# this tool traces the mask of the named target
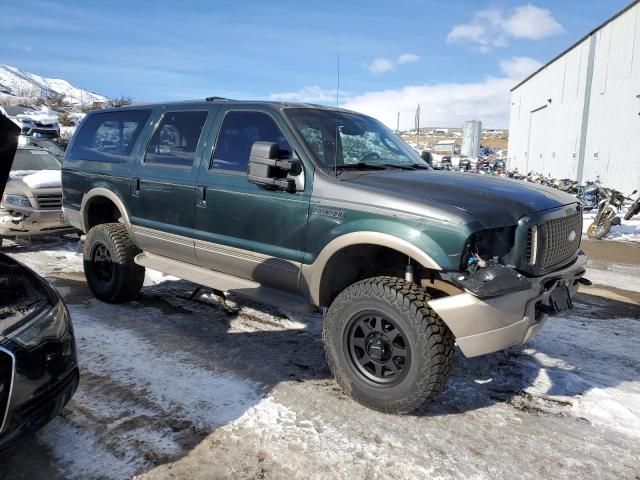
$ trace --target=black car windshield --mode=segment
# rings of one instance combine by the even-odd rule
[[[15,154],[11,169],[12,171],[31,170],[61,170],[61,162],[45,150],[41,149],[18,149]]]
[[[383,124],[371,117],[347,112],[308,108],[287,108],[285,112],[316,158],[318,165],[326,171],[330,172],[356,168],[364,170],[369,169],[429,169],[428,165],[414,150]]]

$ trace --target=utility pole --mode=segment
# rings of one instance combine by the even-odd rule
[[[420,104],[418,104],[415,117],[416,137],[416,147],[418,147],[419,136],[420,130]]]

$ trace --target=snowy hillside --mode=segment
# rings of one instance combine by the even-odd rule
[[[65,100],[71,104],[84,104],[96,102],[103,102],[108,99],[103,96],[77,87],[62,79],[48,78],[21,70],[15,67],[4,65],[0,65],[0,96],[5,95],[17,97],[39,97],[50,96],[54,94],[60,94],[65,96]]]

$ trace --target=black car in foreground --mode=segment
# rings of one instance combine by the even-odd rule
[[[47,282],[25,266],[0,252],[0,450],[35,432],[57,415],[75,393],[79,379],[74,334],[68,310],[59,294]],[[0,114],[0,195],[3,191],[17,145],[18,127],[4,116]]]

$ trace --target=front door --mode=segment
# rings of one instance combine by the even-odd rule
[[[199,263],[215,270],[256,281],[264,285],[291,291],[297,290],[299,272],[304,252],[310,195],[309,172],[305,191],[292,193],[261,188],[247,180],[247,166],[251,147],[255,141],[267,141],[276,143],[291,156],[296,154],[290,140],[291,136],[286,126],[277,122],[276,117],[266,111],[254,110],[236,110],[223,108],[220,112],[213,131],[216,139],[209,162],[202,162],[197,180],[196,233],[195,250]]]
[[[136,243],[145,251],[193,263],[196,262],[193,237],[195,205],[195,180],[204,145],[201,141],[210,113],[207,109],[192,110],[172,109],[163,112],[156,123],[156,127],[148,143],[139,170],[139,175],[131,179],[131,193],[134,205],[132,222]]]

